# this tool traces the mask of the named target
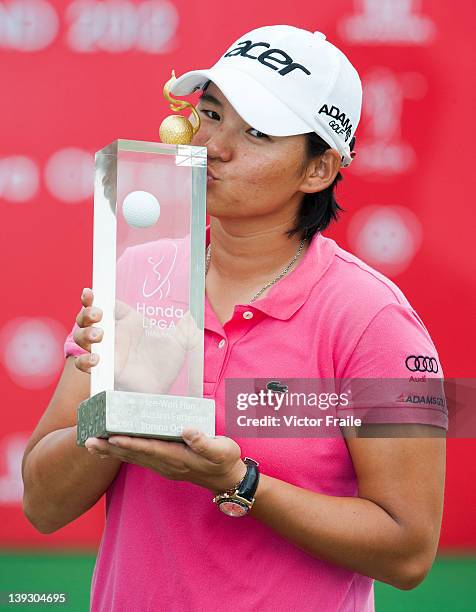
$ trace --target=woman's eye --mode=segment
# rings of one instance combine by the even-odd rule
[[[253,128],[247,131],[253,136],[259,139],[268,138],[268,135],[265,134]]]
[[[221,118],[220,117],[215,111],[203,109],[198,109],[198,110],[209,118],[214,120],[218,120]]]

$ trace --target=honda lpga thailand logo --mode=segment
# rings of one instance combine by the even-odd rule
[[[422,356],[417,356],[411,355],[406,358],[405,364],[408,370],[413,371],[436,373],[438,372],[438,364],[436,359],[432,357]]]

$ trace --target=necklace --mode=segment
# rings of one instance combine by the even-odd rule
[[[277,277],[270,281],[251,298],[250,303],[256,300],[264,291],[277,282],[283,277],[287,274],[299,257],[303,249],[306,239],[303,239],[300,244],[299,248],[293,258],[285,268],[279,273]],[[208,272],[211,259],[211,246],[209,243],[206,253],[206,267],[205,276]]]

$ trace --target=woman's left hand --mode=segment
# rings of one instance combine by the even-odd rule
[[[188,428],[181,433],[185,443],[165,441],[155,439],[113,435],[108,440],[97,438],[88,438],[85,444],[89,452],[105,458],[109,457],[151,469],[171,480],[187,481],[209,489],[214,492],[222,492],[232,487],[242,479],[246,472],[246,466],[241,459],[241,450],[238,444],[230,438],[222,436],[212,438],[197,430]]]

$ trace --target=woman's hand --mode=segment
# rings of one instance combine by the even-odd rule
[[[90,373],[90,368],[95,366],[99,360],[99,356],[91,353],[91,344],[102,341],[103,335],[103,329],[98,327],[93,327],[94,323],[100,322],[103,314],[101,309],[93,306],[93,291],[85,287],[81,296],[81,302],[83,306],[76,318],[76,322],[79,328],[75,330],[73,337],[76,344],[81,348],[87,351],[88,354],[79,356],[75,358],[75,364],[78,369],[84,372]]]
[[[178,375],[188,353],[191,360],[199,353],[203,353],[200,340],[202,336],[188,311],[175,328],[164,330],[157,328],[148,328],[152,333],[146,334],[144,326],[144,318],[124,302],[117,300],[115,310],[115,389],[119,390],[150,393],[166,393]],[[89,289],[85,289],[81,297],[83,307],[76,319],[79,328],[74,333],[75,342],[89,353],[76,358],[76,366],[81,370],[87,372],[99,362],[99,355],[90,354],[92,344],[103,339],[103,329],[92,325],[101,321],[103,314],[101,309],[93,306],[93,292]],[[192,378],[190,387],[186,390],[189,395],[197,395],[200,389],[200,380]],[[202,370],[192,367],[192,372]]]
[[[206,488],[216,493],[224,491],[236,485],[245,475],[246,467],[241,458],[240,446],[230,438],[222,436],[212,438],[197,430],[188,428],[182,432],[182,438],[186,444],[146,438],[121,436],[112,436],[107,440],[96,438],[87,438],[85,445],[90,453],[106,458],[115,458],[125,462],[152,469],[166,478],[173,480],[187,481]]]

